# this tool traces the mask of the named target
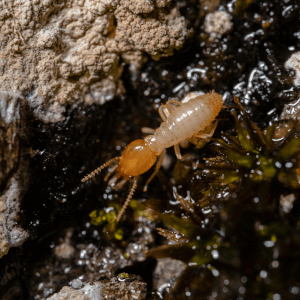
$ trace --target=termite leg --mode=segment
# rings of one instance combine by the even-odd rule
[[[111,178],[110,178],[107,184],[108,186],[112,186],[115,187],[115,184],[119,178],[117,175],[115,175]]]
[[[177,145],[174,145],[174,148],[177,159],[180,159],[178,160],[182,159],[182,154],[181,156],[179,144],[175,144]]]
[[[164,149],[161,154],[156,164],[155,170],[154,172],[147,181],[144,187],[143,191],[146,192],[149,184],[156,175],[157,174],[159,170],[162,165],[166,152],[166,149]]]
[[[82,179],[81,178],[81,182],[84,182],[89,179],[96,175],[96,174],[109,165],[113,162],[120,159],[120,157],[116,157],[108,161],[104,164],[99,167],[89,174],[87,175]]]
[[[119,212],[116,218],[116,222],[119,222],[122,216],[130,202],[137,186],[137,177],[134,177],[133,180],[133,185],[130,191],[124,204],[122,208]]]
[[[146,134],[150,134],[150,135],[155,133],[155,129],[148,127],[142,127],[141,129],[142,133]]]
[[[173,100],[168,100],[166,104],[167,107],[170,113],[176,110],[175,109],[175,108],[180,106],[184,103],[179,102],[181,101]]]
[[[169,116],[170,116],[170,113],[166,105],[161,105],[158,109],[159,114],[163,121],[166,121]]]
[[[195,137],[205,139],[203,138],[208,138],[212,137],[215,131],[218,124],[218,120],[217,120],[210,124],[211,125],[206,126],[204,130],[198,132],[197,134],[193,135]]]
[[[181,106],[183,104],[179,101],[173,100],[168,100],[166,104],[167,105],[161,105],[158,109],[158,111],[163,121],[167,121],[166,120],[171,114],[171,113],[175,111],[175,107]]]
[[[112,187],[112,190],[118,189],[122,187],[127,181],[129,179],[124,178],[126,179],[123,179]]]
[[[114,165],[116,166],[113,166],[111,170],[108,172],[104,178],[104,182],[108,181],[109,178],[113,172],[117,169],[118,165]]]

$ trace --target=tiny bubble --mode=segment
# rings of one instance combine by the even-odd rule
[[[212,250],[214,251],[211,251],[212,256],[214,259],[218,259],[219,257],[219,252],[216,250]]]
[[[266,278],[267,276],[267,272],[264,270],[263,269],[260,273],[260,277],[262,278]]]
[[[295,287],[292,287],[290,291],[291,291],[292,294],[298,294],[299,288],[294,286]]]
[[[279,266],[279,262],[276,260],[274,260],[271,264],[273,268],[277,268]]]
[[[77,289],[82,287],[82,281],[78,279],[76,279],[72,281],[72,284],[71,284],[74,289]]]
[[[280,294],[274,294],[273,296],[273,300],[280,300],[281,298]]]

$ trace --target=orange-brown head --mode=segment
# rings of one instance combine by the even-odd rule
[[[139,139],[132,142],[125,148],[119,161],[118,170],[120,174],[126,177],[131,176],[137,176],[146,172],[155,164],[157,156],[145,142],[143,139]]]

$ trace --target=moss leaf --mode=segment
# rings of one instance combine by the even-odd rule
[[[187,237],[190,238],[194,236],[195,236],[196,233],[200,231],[200,227],[197,226],[192,223],[186,219],[181,218],[177,217],[172,214],[160,214],[159,216],[164,223],[166,225],[172,227],[176,230],[183,234]]]
[[[149,250],[146,256],[150,256],[158,259],[163,258],[171,258],[180,260],[186,263],[190,261],[190,259],[194,256],[195,252],[191,247],[187,245],[178,244],[176,245],[165,245],[157,247],[153,249]]]

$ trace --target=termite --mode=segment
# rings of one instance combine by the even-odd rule
[[[186,104],[176,100],[168,100],[166,104],[159,107],[158,111],[163,121],[153,134],[147,136],[143,139],[138,139],[127,145],[120,157],[116,157],[108,161],[86,176],[81,181],[83,182],[89,179],[106,167],[115,161],[119,161],[116,169],[118,178],[122,176],[126,179],[133,179],[133,184],[122,208],[116,217],[116,221],[119,222],[134,193],[137,186],[137,176],[147,172],[155,163],[159,156],[154,172],[147,181],[144,187],[145,192],[149,184],[156,175],[162,165],[166,153],[166,149],[174,145],[175,154],[178,159],[182,158],[180,152],[179,143],[188,139],[206,139],[212,136],[217,125],[217,121],[215,119],[223,106],[223,101],[221,95],[213,92],[202,95],[194,95]]]

